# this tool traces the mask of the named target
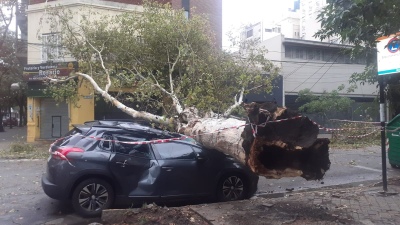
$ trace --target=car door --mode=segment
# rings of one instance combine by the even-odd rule
[[[182,198],[193,197],[198,194],[198,190],[199,180],[197,179],[198,175],[198,165],[195,153],[190,145],[178,142],[169,142],[167,143],[158,143],[153,145],[154,149],[161,171],[160,175],[162,180],[162,189],[161,194],[164,199],[172,198]]]
[[[134,198],[158,198],[160,195],[157,184],[160,170],[157,162],[154,157],[149,144],[133,144],[136,142],[145,140],[142,138],[138,137],[131,133],[121,133],[112,135],[114,150],[110,158],[110,170],[117,181],[119,185],[120,190],[117,194]]]

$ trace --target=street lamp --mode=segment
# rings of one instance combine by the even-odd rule
[[[18,83],[12,83],[10,89],[10,91],[15,91],[20,90],[20,84]],[[10,123],[9,125],[11,129],[12,127],[12,122],[11,117],[12,119],[11,110],[11,105],[10,108],[10,114],[9,121],[10,119]],[[10,96],[11,98],[11,95]]]
[[[19,90],[20,88],[20,84],[18,83],[12,83],[11,86],[11,90],[16,91],[14,90]]]

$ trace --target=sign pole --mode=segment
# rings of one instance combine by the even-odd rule
[[[379,81],[380,101],[380,112],[381,132],[381,144],[382,164],[382,175],[383,187],[383,191],[386,192],[388,191],[387,184],[387,176],[386,155],[386,147],[385,126],[385,100],[384,91],[385,87],[384,78],[383,76],[378,76]]]

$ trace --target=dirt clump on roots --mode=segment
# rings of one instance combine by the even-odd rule
[[[267,199],[252,202],[251,201],[242,201],[232,202],[232,207],[230,210],[229,214],[224,214],[224,221],[220,224],[225,224],[246,225],[250,224],[255,225],[280,225],[284,224],[293,225],[317,225],[315,224],[332,225],[345,224],[352,225],[359,224],[350,217],[346,211],[337,210],[322,204],[314,204],[305,199],[302,199],[299,195],[293,199],[279,199],[275,200]],[[265,203],[261,205],[260,201],[264,201]]]

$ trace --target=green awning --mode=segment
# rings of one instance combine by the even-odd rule
[[[44,91],[46,89],[46,85],[40,82],[28,82],[27,95],[27,97],[52,97],[48,94],[45,94]]]

